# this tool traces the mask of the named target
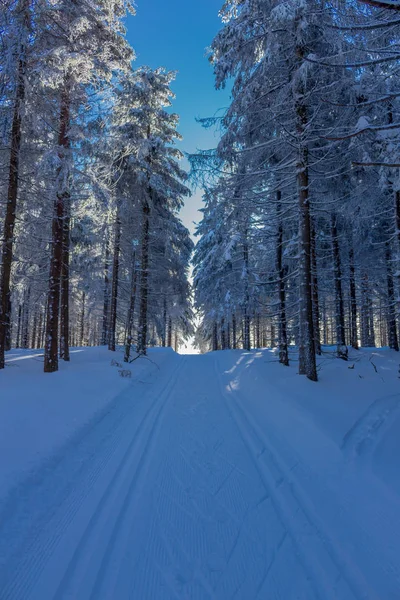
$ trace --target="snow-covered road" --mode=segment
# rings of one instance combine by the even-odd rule
[[[229,354],[218,353],[201,356],[173,356],[159,376],[150,381],[138,398],[134,396],[134,388],[127,387],[59,452],[51,457],[10,493],[0,513],[0,600],[206,600],[316,600],[398,600],[400,596],[399,500],[379,483],[370,488],[371,477],[348,460],[369,432],[365,416],[350,431],[341,449],[303,416],[267,397],[274,388],[266,386],[262,419],[254,393],[261,383],[238,387],[238,372],[244,379],[254,358],[233,363]],[[303,442],[298,444],[300,426]],[[384,497],[385,507],[377,505]]]

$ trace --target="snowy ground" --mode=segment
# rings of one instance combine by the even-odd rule
[[[40,357],[28,358],[25,353],[10,353],[7,371],[0,373],[0,592],[0,600],[184,600],[295,600],[331,599],[400,600],[400,403],[399,355],[386,350],[355,351],[349,364],[324,355],[318,385],[296,375],[296,362],[289,370],[275,363],[274,353],[230,351],[198,356],[180,356],[169,350],[151,350],[150,361],[140,359],[131,365],[132,379],[122,379],[110,364],[112,355],[103,349],[84,349],[75,353],[59,374],[42,375]]]

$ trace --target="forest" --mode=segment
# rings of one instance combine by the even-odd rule
[[[400,0],[74,0],[0,0],[0,457],[0,600],[400,600],[400,36]]]
[[[220,12],[222,24],[208,51],[217,89],[229,86],[232,100],[222,115],[203,117],[202,125],[219,129],[219,145],[190,155],[190,173],[182,167],[178,116],[172,110],[174,72],[135,65],[135,52],[126,39],[125,16],[136,9],[131,0],[4,0],[0,15],[0,215],[2,223],[0,298],[0,368],[4,368],[6,352],[12,348],[44,348],[44,372],[57,371],[59,360],[70,361],[69,346],[108,345],[110,351],[123,344],[127,363],[153,345],[176,347],[193,335],[200,350],[276,347],[281,364],[289,365],[289,347],[299,347],[299,373],[317,381],[316,359],[324,345],[335,345],[338,358],[347,360],[348,348],[383,346],[399,351],[400,256],[399,99],[398,79],[400,3],[388,0],[308,1],[226,0]],[[194,243],[178,212],[196,185],[204,190],[204,201]]]

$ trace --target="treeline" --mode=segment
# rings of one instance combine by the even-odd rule
[[[0,217],[2,224],[0,290],[0,369],[5,367],[5,352],[12,347],[45,348],[44,370],[50,372],[57,370],[59,357],[69,361],[69,345],[107,344],[114,351],[117,344],[125,343],[125,360],[130,360],[132,348],[144,355],[149,344],[176,345],[192,331],[188,268],[193,245],[178,216],[184,197],[189,194],[185,173],[179,165],[181,154],[176,147],[178,117],[170,111],[174,74],[161,69],[133,68],[134,52],[125,38],[124,18],[135,10],[132,0],[6,0],[0,12]]]
[[[195,302],[203,317],[197,341],[203,349],[278,346],[280,363],[289,365],[289,345],[299,346],[299,372],[317,381],[316,356],[321,353],[321,344],[337,344],[337,355],[346,360],[349,346],[387,346],[399,350],[400,239],[399,74],[399,13],[385,2],[356,1],[342,2],[311,1],[226,0],[221,13],[224,26],[212,43],[211,60],[214,66],[217,88],[232,84],[232,102],[221,119],[206,119],[204,125],[219,123],[223,135],[216,151],[192,156],[192,172],[206,187],[204,217],[198,228],[199,241],[195,251]]]

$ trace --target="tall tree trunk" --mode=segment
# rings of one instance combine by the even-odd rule
[[[213,325],[212,342],[212,349],[213,351],[217,351],[218,349],[218,329],[217,324],[215,321]]]
[[[86,295],[85,291],[83,291],[82,296],[81,312],[80,321],[80,340],[79,344],[81,347],[84,346],[85,338],[85,309]]]
[[[232,347],[235,351],[237,348],[237,333],[236,316],[234,313],[232,316]]]
[[[393,276],[392,263],[392,256],[390,242],[386,240],[385,247],[385,254],[387,277],[387,324],[389,347],[395,351],[399,351],[398,337],[397,332],[396,320],[395,297]]]
[[[136,253],[134,250],[132,258],[132,262],[131,283],[130,300],[127,318],[127,336],[125,348],[124,361],[129,363],[130,356],[130,352],[132,344],[132,336],[134,316],[135,310],[136,296],[137,278],[136,257]]]
[[[22,305],[19,305],[18,310],[17,332],[16,343],[16,347],[18,350],[21,346],[21,335],[22,315]]]
[[[30,302],[31,290],[29,286],[24,303],[23,317],[22,324],[22,348],[27,349],[29,348],[29,332],[30,310]]]
[[[299,314],[299,373],[304,374],[312,381],[318,381],[316,362],[312,298],[311,242],[311,225],[309,191],[309,173],[308,169],[309,157],[308,148],[305,144],[303,138],[308,121],[306,106],[299,100],[297,107],[297,127],[300,140],[300,146],[297,167],[298,194],[299,204],[299,243],[300,247],[299,282],[300,309]],[[300,89],[300,96],[304,95]]]
[[[163,307],[163,313],[162,334],[162,347],[166,346],[167,326],[167,304],[166,297],[164,294]]]
[[[287,337],[286,295],[285,276],[285,268],[283,262],[283,234],[284,236],[283,225],[281,215],[281,191],[277,190],[277,207],[278,229],[276,253],[276,266],[278,277],[279,314],[279,362],[285,366],[289,366],[288,342]]]
[[[66,75],[61,96],[60,123],[58,142],[59,148],[59,157],[61,165],[58,171],[59,187],[55,199],[52,226],[52,237],[49,282],[47,305],[47,312],[44,367],[44,372],[54,372],[58,370],[58,345],[59,323],[60,291],[63,251],[63,236],[66,200],[69,196],[69,190],[65,186],[62,170],[65,165],[66,153],[70,146],[68,134],[70,123],[70,106],[69,79]]]
[[[369,328],[368,305],[368,284],[367,275],[363,273],[361,284],[361,347],[368,347],[369,335]]]
[[[313,316],[315,344],[315,350],[317,355],[322,355],[321,344],[320,317],[319,312],[319,298],[318,275],[318,270],[316,246],[316,233],[314,223],[312,223],[311,238],[311,250],[312,272],[312,294]]]
[[[107,242],[105,254],[104,273],[104,284],[103,307],[102,332],[101,341],[101,345],[107,345],[109,338],[108,326],[109,322],[109,303],[110,299],[109,280],[109,270],[110,266],[109,261],[110,254],[109,249],[108,242]]]
[[[248,235],[247,224],[244,233],[243,253],[244,271],[244,308],[243,306],[244,317],[243,326],[244,324],[243,347],[244,350],[250,351],[251,345],[250,328],[251,324],[249,312],[250,308],[249,277],[249,256]]]
[[[222,316],[221,321],[220,327],[221,329],[221,346],[222,350],[226,350],[227,345],[226,342],[226,335],[225,324],[225,320]]]
[[[116,350],[116,336],[117,314],[118,293],[119,281],[119,268],[121,245],[121,223],[119,203],[118,203],[117,207],[115,223],[114,246],[112,280],[111,293],[110,314],[110,318],[108,330],[109,336],[109,350],[114,351]]]
[[[331,215],[331,227],[332,245],[334,274],[335,296],[335,313],[336,333],[337,355],[340,358],[347,360],[348,354],[345,338],[345,325],[344,308],[342,284],[342,275],[340,251],[337,227],[337,216],[333,212]]]
[[[37,330],[37,326],[38,318],[37,311],[34,312],[33,322],[31,339],[30,346],[33,349],[35,349],[36,343]]]
[[[43,315],[42,310],[40,310],[38,323],[37,330],[37,336],[35,341],[35,345],[36,349],[40,349],[41,347],[42,338],[43,322]]]
[[[350,344],[354,349],[358,349],[357,317],[357,309],[356,288],[355,271],[354,254],[354,250],[351,246],[349,253],[349,260],[350,282],[350,299],[351,317],[350,340]]]
[[[172,320],[170,316],[168,319],[168,333],[167,342],[167,346],[172,348]]]
[[[149,217],[150,219],[150,206],[148,201],[146,198],[143,202],[142,211],[142,229],[141,252],[141,266],[140,289],[140,304],[139,311],[138,334],[138,353],[141,355],[146,355],[147,351],[147,338],[148,320],[147,322],[148,304],[149,262],[150,226]]]
[[[369,324],[368,328],[369,334],[368,346],[373,347],[377,346],[376,345],[375,337],[374,316],[373,298],[372,294],[368,294],[368,318]]]
[[[261,330],[260,319],[260,315],[258,312],[256,315],[255,324],[256,340],[256,344],[255,344],[257,348],[261,348]]]
[[[11,271],[13,254],[14,232],[16,217],[17,201],[19,182],[19,166],[22,135],[22,108],[25,96],[25,77],[26,61],[24,56],[25,52],[23,44],[20,50],[20,56],[17,69],[17,83],[16,94],[13,111],[13,117],[11,133],[11,144],[9,164],[9,173],[7,199],[3,231],[2,257],[0,280],[0,369],[5,367],[5,351],[8,345],[9,332],[11,319],[11,294],[10,289]]]
[[[69,343],[70,345],[69,334],[69,272],[70,250],[70,229],[69,200],[69,195],[65,194],[65,201],[63,227],[63,243],[62,256],[61,279],[61,295],[60,318],[60,356],[64,361],[69,362],[70,358]]]

